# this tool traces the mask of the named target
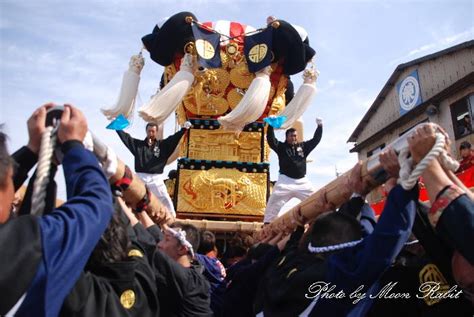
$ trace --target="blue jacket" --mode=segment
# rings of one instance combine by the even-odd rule
[[[39,229],[38,239],[41,239],[41,257],[31,282],[26,290],[26,296],[17,312],[17,316],[57,316],[64,300],[79,277],[91,253],[109,222],[113,211],[111,191],[107,180],[101,169],[95,156],[84,148],[79,142],[74,142],[66,151],[62,162],[65,176],[68,199],[66,203],[49,214],[41,217],[29,216],[24,216],[10,221],[6,226],[14,226],[19,219],[26,217],[34,219]],[[22,274],[22,267],[17,267],[18,274]],[[3,250],[0,249],[0,258],[3,258]],[[0,289],[9,286],[0,284]],[[21,241],[26,244],[32,241]],[[23,249],[20,243],[19,250]]]
[[[467,195],[461,195],[450,203],[444,210],[438,221],[436,227],[436,231],[440,236],[451,248],[456,249],[474,266],[474,249],[472,246],[474,239],[474,202],[471,201]]]
[[[418,196],[418,187],[406,192],[399,184],[390,191],[385,207],[379,220],[372,233],[365,237],[362,242],[354,247],[332,255],[328,259],[326,281],[338,287],[332,293],[343,290],[346,295],[343,299],[319,299],[309,316],[364,316],[357,313],[358,305],[352,304],[353,299],[348,296],[361,285],[365,285],[364,292],[370,293],[369,288],[380,278],[382,274],[391,264],[404,246],[410,235],[414,221]]]

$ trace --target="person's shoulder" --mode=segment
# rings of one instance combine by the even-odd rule
[[[206,268],[201,263],[197,262],[193,262],[191,266],[188,268],[187,273],[189,279],[195,281],[206,280],[205,276],[203,274]]]

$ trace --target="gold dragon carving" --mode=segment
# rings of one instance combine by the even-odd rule
[[[246,173],[233,169],[188,170],[181,169],[179,177],[180,181],[179,184],[178,209],[182,211],[201,213],[243,214],[250,215],[263,215],[265,207],[267,184],[267,173]]]

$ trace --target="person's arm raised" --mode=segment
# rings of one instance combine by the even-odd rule
[[[27,126],[29,138],[27,145],[21,148],[11,155],[13,159],[17,164],[17,168],[16,168],[13,176],[15,189],[16,190],[20,187],[28,177],[28,173],[31,169],[37,163],[39,150],[40,150],[42,135],[46,129],[45,122],[46,124],[46,116],[47,110],[53,107],[54,103],[48,103],[36,109],[27,121]]]
[[[266,136],[269,147],[276,152],[278,148],[278,143],[279,143],[275,136],[274,132],[274,128],[270,125],[269,125],[267,130],[267,134]]]
[[[309,155],[310,152],[318,145],[321,140],[323,132],[323,122],[321,118],[316,118],[317,129],[315,131],[312,139],[309,140],[304,142],[304,148],[305,156]]]
[[[108,182],[96,158],[93,153],[84,149],[82,142],[87,131],[87,122],[82,112],[69,105],[65,105],[58,132],[58,137],[64,153],[63,166],[68,198],[67,202],[49,214],[39,218],[39,222],[42,239],[43,258],[42,263],[43,269],[39,269],[31,288],[43,288],[43,296],[47,301],[45,309],[48,315],[57,315],[61,304],[80,275],[86,263],[89,256],[109,222],[113,212],[112,197]]]

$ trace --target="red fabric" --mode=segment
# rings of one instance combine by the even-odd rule
[[[147,209],[150,201],[150,197],[151,193],[148,188],[147,186],[146,188],[146,192],[143,198],[137,203],[136,208],[135,207],[136,212],[141,212]]]
[[[467,188],[474,189],[474,166],[472,166],[460,173],[455,174]],[[426,189],[423,183],[423,181],[421,178],[420,183],[419,200],[424,202],[429,201],[429,197]],[[385,203],[385,199],[371,204],[371,206],[374,210],[375,214],[378,215],[382,212]]]
[[[383,200],[376,203],[370,205],[374,211],[377,217],[378,216],[382,213],[385,204],[385,200]]]
[[[457,172],[456,175],[464,184],[465,186],[469,188],[473,188],[474,186],[474,166],[471,166],[466,169],[460,172]]]
[[[471,150],[470,155],[465,158],[463,158],[460,162],[460,166],[458,170],[457,169],[457,173],[460,173],[474,166],[474,154]]]
[[[243,36],[239,36],[245,33],[245,28],[242,24],[235,22],[230,22],[230,31],[229,33],[230,37],[237,37],[234,39],[233,40],[237,42],[243,43]]]
[[[214,23],[210,22],[205,22],[201,24],[204,26],[209,30],[213,30],[213,26],[212,24]]]

